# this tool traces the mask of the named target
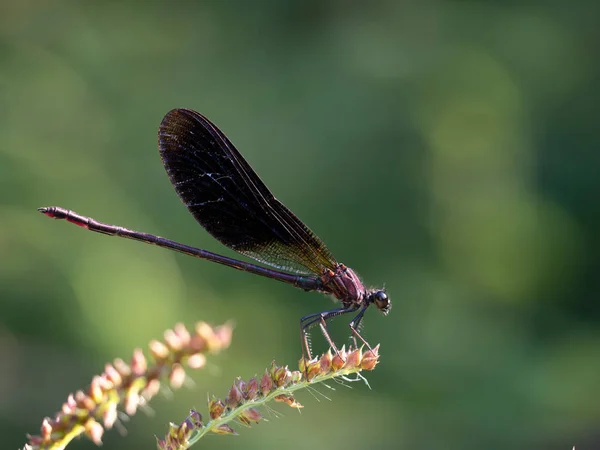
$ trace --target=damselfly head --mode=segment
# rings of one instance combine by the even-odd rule
[[[369,296],[370,303],[374,303],[377,308],[386,316],[390,311],[392,306],[391,301],[388,296],[385,290],[377,290],[371,292]]]

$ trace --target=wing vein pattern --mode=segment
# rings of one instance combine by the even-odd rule
[[[337,263],[322,241],[284,205],[276,199],[242,156],[224,134],[206,118],[195,111],[184,109],[174,109],[165,116],[159,128],[159,148],[161,157],[169,177],[179,196],[195,219],[220,242],[238,252],[275,268],[306,274],[320,274],[324,268],[334,269]]]

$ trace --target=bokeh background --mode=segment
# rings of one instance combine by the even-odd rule
[[[192,406],[204,412],[208,393],[224,396],[234,377],[260,374],[273,358],[293,366],[301,354],[297,328],[300,317],[332,306],[325,297],[149,246],[90,233],[37,214],[38,206],[60,205],[93,217],[233,256],[193,221],[169,184],[156,149],[156,129],[164,113],[177,106],[200,110],[223,129],[274,192],[326,242],[337,258],[359,272],[367,284],[386,286],[395,305],[388,318],[369,310],[364,334],[373,343],[382,342],[382,364],[368,377],[372,390],[357,382],[351,389],[324,390],[333,401],[318,400],[304,391],[302,414],[276,404],[283,416],[241,431],[238,438],[211,436],[197,445],[221,448],[535,449],[600,449],[600,286],[599,127],[600,78],[598,2],[316,1],[99,2],[2,0],[0,9],[0,431],[4,448],[21,448],[27,432],[37,433],[43,416],[54,414],[69,393],[86,386],[107,360],[124,357],[179,321],[237,322],[232,348],[194,376],[197,387],[154,400],[155,415],[138,414],[128,424],[125,438],[114,430],[105,434],[105,449],[154,449],[154,435],[164,435],[169,421],[181,421]],[[346,340],[345,323],[336,324],[337,341]],[[69,448],[92,449],[93,443],[81,439]]]

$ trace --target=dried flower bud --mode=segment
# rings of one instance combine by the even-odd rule
[[[170,351],[176,352],[182,349],[183,343],[181,339],[173,330],[169,329],[164,332],[164,339]]]
[[[263,396],[267,396],[273,389],[274,384],[271,375],[267,372],[265,372],[261,379],[260,386],[261,391],[263,395]]]
[[[251,408],[244,409],[241,413],[239,417],[240,420],[248,425],[252,422],[258,423],[263,417],[257,409],[255,408],[249,407]]]
[[[52,432],[52,427],[50,423],[50,419],[49,418],[45,418],[42,423],[41,429],[41,433],[42,437],[47,438],[49,438]]]
[[[184,368],[180,364],[176,363],[172,366],[171,371],[169,377],[170,386],[174,389],[179,389],[183,384],[186,378],[186,374]]]
[[[150,351],[154,359],[158,361],[166,359],[169,356],[170,352],[169,348],[163,342],[156,340],[152,340],[149,345]]]
[[[228,425],[227,424],[223,424],[216,427],[211,430],[213,433],[225,435],[237,435],[239,434]]]
[[[69,402],[70,401],[64,402],[61,408],[61,414],[66,415],[73,414],[75,411],[76,403],[75,405],[74,400],[73,398],[71,393],[68,398],[73,400],[73,403]]]
[[[158,439],[157,437],[157,448],[160,450],[171,450],[171,447],[168,445],[166,440],[164,439]]]
[[[244,397],[245,397],[247,390],[246,384],[245,381],[242,380],[241,377],[237,377],[234,382]]]
[[[206,358],[204,354],[200,353],[195,353],[188,357],[187,361],[187,365],[192,369],[198,369],[204,367],[206,363]]]
[[[298,371],[295,371],[291,372],[291,382],[292,384],[296,384],[300,382],[301,381],[303,376],[302,372]]]
[[[91,383],[88,391],[92,401],[98,404],[102,402],[104,397],[104,392],[105,390],[101,387],[102,383],[102,377],[98,376],[94,376]],[[82,403],[84,397],[82,395],[77,403]]]
[[[225,348],[229,347],[232,337],[233,325],[229,322],[225,324],[215,328],[215,334],[220,342],[220,348],[224,349]]]
[[[155,378],[148,381],[148,382],[144,389],[143,389],[141,394],[146,401],[148,401],[152,399],[160,390],[160,382],[159,380]]]
[[[82,390],[77,390],[74,396],[76,404],[78,405],[82,405],[84,403],[87,396],[86,395]],[[96,378],[100,378],[99,376]]]
[[[196,334],[194,335],[193,335],[190,341],[189,347],[190,351],[199,353],[201,352],[203,353],[207,351],[206,346],[207,348],[206,342],[203,337],[200,336]]]
[[[362,359],[362,352],[361,347],[357,349],[353,350],[347,355],[346,362],[344,366],[345,369],[354,369],[360,366],[360,363]]]
[[[233,409],[240,405],[243,400],[243,396],[241,392],[235,383],[234,383],[230,389],[228,394],[225,400],[226,405]]]
[[[117,407],[117,403],[109,403],[104,410],[103,415],[103,420],[104,426],[108,429],[112,428],[118,417]]]
[[[122,382],[122,378],[120,374],[115,367],[111,364],[106,364],[104,374],[106,379],[111,382],[113,386],[117,386],[121,385]]]
[[[208,410],[209,408],[209,414],[211,418],[213,420],[221,417],[225,409],[225,404],[219,399],[214,399],[214,398],[209,401]]]
[[[116,369],[121,375],[123,377],[129,377],[131,374],[131,369],[129,365],[123,360],[119,358],[116,358],[113,362],[113,364]]]
[[[305,373],[306,371],[306,369],[309,363],[309,362],[304,356],[298,361],[298,365],[300,372]]]
[[[365,370],[373,370],[378,362],[379,358],[378,349],[379,351],[379,344],[371,350],[367,351],[363,356],[362,360],[360,364],[360,367]]]
[[[342,348],[339,352],[335,354],[332,360],[332,369],[336,372],[340,370],[344,367],[347,356],[346,354],[345,347],[342,347]]]
[[[169,430],[167,435],[165,439],[165,448],[170,449],[179,449],[181,445],[180,434],[180,426],[176,424],[171,422],[169,425]]]
[[[124,405],[125,412],[129,415],[133,415],[135,414],[140,403],[140,398],[138,392],[135,390],[130,390],[125,394]]]
[[[286,403],[288,406],[299,409],[304,407],[300,403],[296,401],[294,397],[290,394],[281,394],[274,397],[275,401]]]
[[[246,385],[246,399],[251,401],[255,399],[257,396],[259,389],[259,385],[257,380],[256,377],[252,377]]]
[[[285,367],[278,367],[275,371],[273,378],[273,380],[278,387],[285,387],[290,383],[291,379],[291,373],[286,365]]]
[[[143,376],[147,369],[147,361],[141,349],[138,348],[134,350],[132,358],[131,363],[132,374],[136,376]]]
[[[319,360],[314,359],[310,361],[306,367],[306,375],[307,381],[309,381],[313,380],[316,376],[320,375],[321,365],[319,361]]]
[[[209,351],[217,351],[221,349],[221,342],[212,327],[204,322],[197,322],[195,330],[197,335],[201,337],[204,341]]]
[[[185,325],[181,323],[177,323],[174,328],[174,332],[179,338],[183,346],[188,346],[191,338],[190,334]]]
[[[179,427],[177,431],[177,440],[180,442],[186,442],[193,431],[195,427],[189,418],[187,418]]]
[[[97,445],[99,445],[103,442],[101,441],[104,431],[104,429],[101,424],[92,419],[91,419],[86,422],[85,427],[85,434]]]
[[[332,367],[333,354],[332,356],[331,350],[328,350],[327,352],[323,354],[319,360],[319,366],[320,364],[319,372],[322,374],[328,374]]]
[[[91,411],[95,409],[97,404],[103,401],[105,396],[98,402],[94,401],[91,397],[85,395],[81,397],[79,403],[78,401],[78,406],[82,409],[86,410]]]
[[[69,394],[66,404],[71,410],[75,408],[77,404],[73,395],[74,394]]]
[[[268,372],[272,379],[275,381],[277,369],[278,371],[280,367],[276,365],[275,361],[273,360],[268,370]]]
[[[191,419],[194,424],[195,428],[201,428],[204,426],[202,422],[202,417],[200,413],[195,410],[191,409],[190,412],[189,418]]]

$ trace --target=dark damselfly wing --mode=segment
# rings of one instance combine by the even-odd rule
[[[337,263],[322,241],[284,205],[275,198],[251,167],[224,134],[206,118],[197,112],[185,109],[174,109],[165,116],[159,128],[159,147],[162,160],[172,184],[181,199],[195,219],[213,236],[223,244],[238,252],[275,268],[306,274],[320,274],[325,269],[335,269]]]

